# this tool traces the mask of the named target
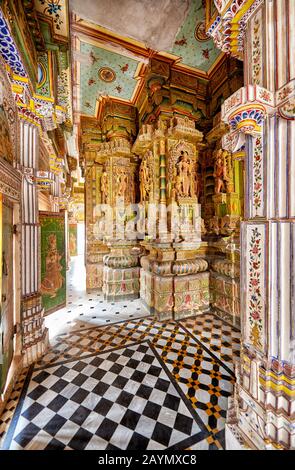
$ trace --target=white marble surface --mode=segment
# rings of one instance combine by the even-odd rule
[[[52,338],[57,335],[79,329],[105,325],[142,317],[148,316],[149,314],[140,299],[120,301],[118,302],[109,302],[105,301],[102,293],[95,291],[86,293],[86,277],[83,256],[76,257],[72,257],[70,270],[67,273],[67,306],[45,317],[45,324],[49,331],[49,337]]]

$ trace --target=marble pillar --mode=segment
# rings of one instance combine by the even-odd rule
[[[245,216],[241,226],[241,313],[242,345],[240,362],[236,366],[237,383],[228,414],[226,429],[226,444],[228,449],[244,447],[262,449],[295,449],[295,350],[294,346],[295,328],[294,288],[295,270],[294,254],[295,244],[295,156],[293,143],[295,136],[295,63],[293,59],[295,24],[295,3],[291,0],[265,1],[261,0],[233,9],[234,1],[230,2],[229,10],[232,14],[222,12],[219,29],[231,26],[227,31],[233,30],[233,24],[240,34],[224,36],[221,46],[234,55],[243,55],[245,85],[224,102],[222,112],[222,120],[230,125],[231,130],[223,139],[223,148],[234,152],[245,148],[246,181]],[[217,30],[210,30],[217,42]]]
[[[45,352],[48,342],[48,332],[44,325],[43,310],[40,289],[40,233],[38,223],[38,201],[36,177],[36,173],[38,166],[38,159],[40,131],[40,126],[30,115],[30,119],[26,119],[21,114],[20,125],[20,168],[23,174],[22,190],[21,192],[22,198],[21,217],[22,232],[21,267],[22,265],[21,308],[22,352],[24,355],[24,365],[28,365],[35,361]]]
[[[165,320],[171,318],[178,319],[202,312],[209,308],[209,279],[208,264],[204,257],[204,244],[201,240],[201,226],[200,207],[197,196],[197,167],[198,151],[203,136],[195,127],[194,121],[187,118],[178,117],[167,119],[159,118],[156,125],[143,125],[141,130],[133,147],[133,151],[140,155],[140,186],[141,202],[145,218],[145,240],[141,243],[147,253],[141,257],[140,284],[140,296],[150,312],[156,315],[159,320]]]

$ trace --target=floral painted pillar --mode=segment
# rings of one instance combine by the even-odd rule
[[[241,357],[236,369],[237,379],[235,394],[230,404],[226,428],[226,442],[228,450],[245,446],[260,449],[295,449],[295,428],[294,424],[295,406],[295,306],[294,302],[295,280],[295,152],[294,148],[295,130],[295,62],[292,56],[294,50],[295,4],[293,0],[262,1],[245,0],[215,1],[217,14],[208,29],[218,47],[233,55],[244,59],[245,86],[232,95],[223,105],[222,120],[231,126],[231,131],[223,139],[223,147],[233,152],[245,149],[246,159],[245,218],[241,225],[241,318],[242,340]]]
[[[21,319],[22,337],[23,342],[22,349],[24,356],[24,364],[27,365],[35,361],[45,352],[48,342],[48,331],[44,325],[43,311],[40,289],[40,262],[39,258],[40,236],[38,220],[37,172],[38,166],[40,129],[40,120],[33,112],[26,108],[19,111],[20,121],[20,169],[23,174],[22,193],[22,247],[21,251],[22,281]]]

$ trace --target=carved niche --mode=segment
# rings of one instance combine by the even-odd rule
[[[17,145],[18,141],[16,137],[17,133],[17,112],[15,102],[11,91],[11,87],[7,77],[6,72],[1,62],[0,63],[0,157],[2,158],[12,165],[15,158]]]
[[[168,197],[172,200],[180,202],[186,200],[190,201],[197,200],[197,195],[199,191],[198,186],[199,185],[197,169],[197,157],[195,147],[194,145],[186,142],[180,141],[171,148],[169,157],[168,170]]]
[[[149,149],[144,155],[141,162],[139,171],[140,193],[140,202],[145,202],[150,200],[153,190],[154,179],[153,162],[153,154]]]

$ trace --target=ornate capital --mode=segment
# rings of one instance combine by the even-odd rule
[[[216,47],[229,54],[240,59],[243,59],[243,41],[247,23],[249,18],[257,8],[261,5],[264,0],[214,0],[217,9],[219,14],[209,26],[207,33],[213,38]]]
[[[256,135],[261,133],[261,125],[267,114],[273,114],[276,110],[275,101],[275,97],[273,93],[263,88],[256,85],[250,85],[241,88],[225,101],[222,107],[222,120],[230,125],[231,129],[245,134]]]

